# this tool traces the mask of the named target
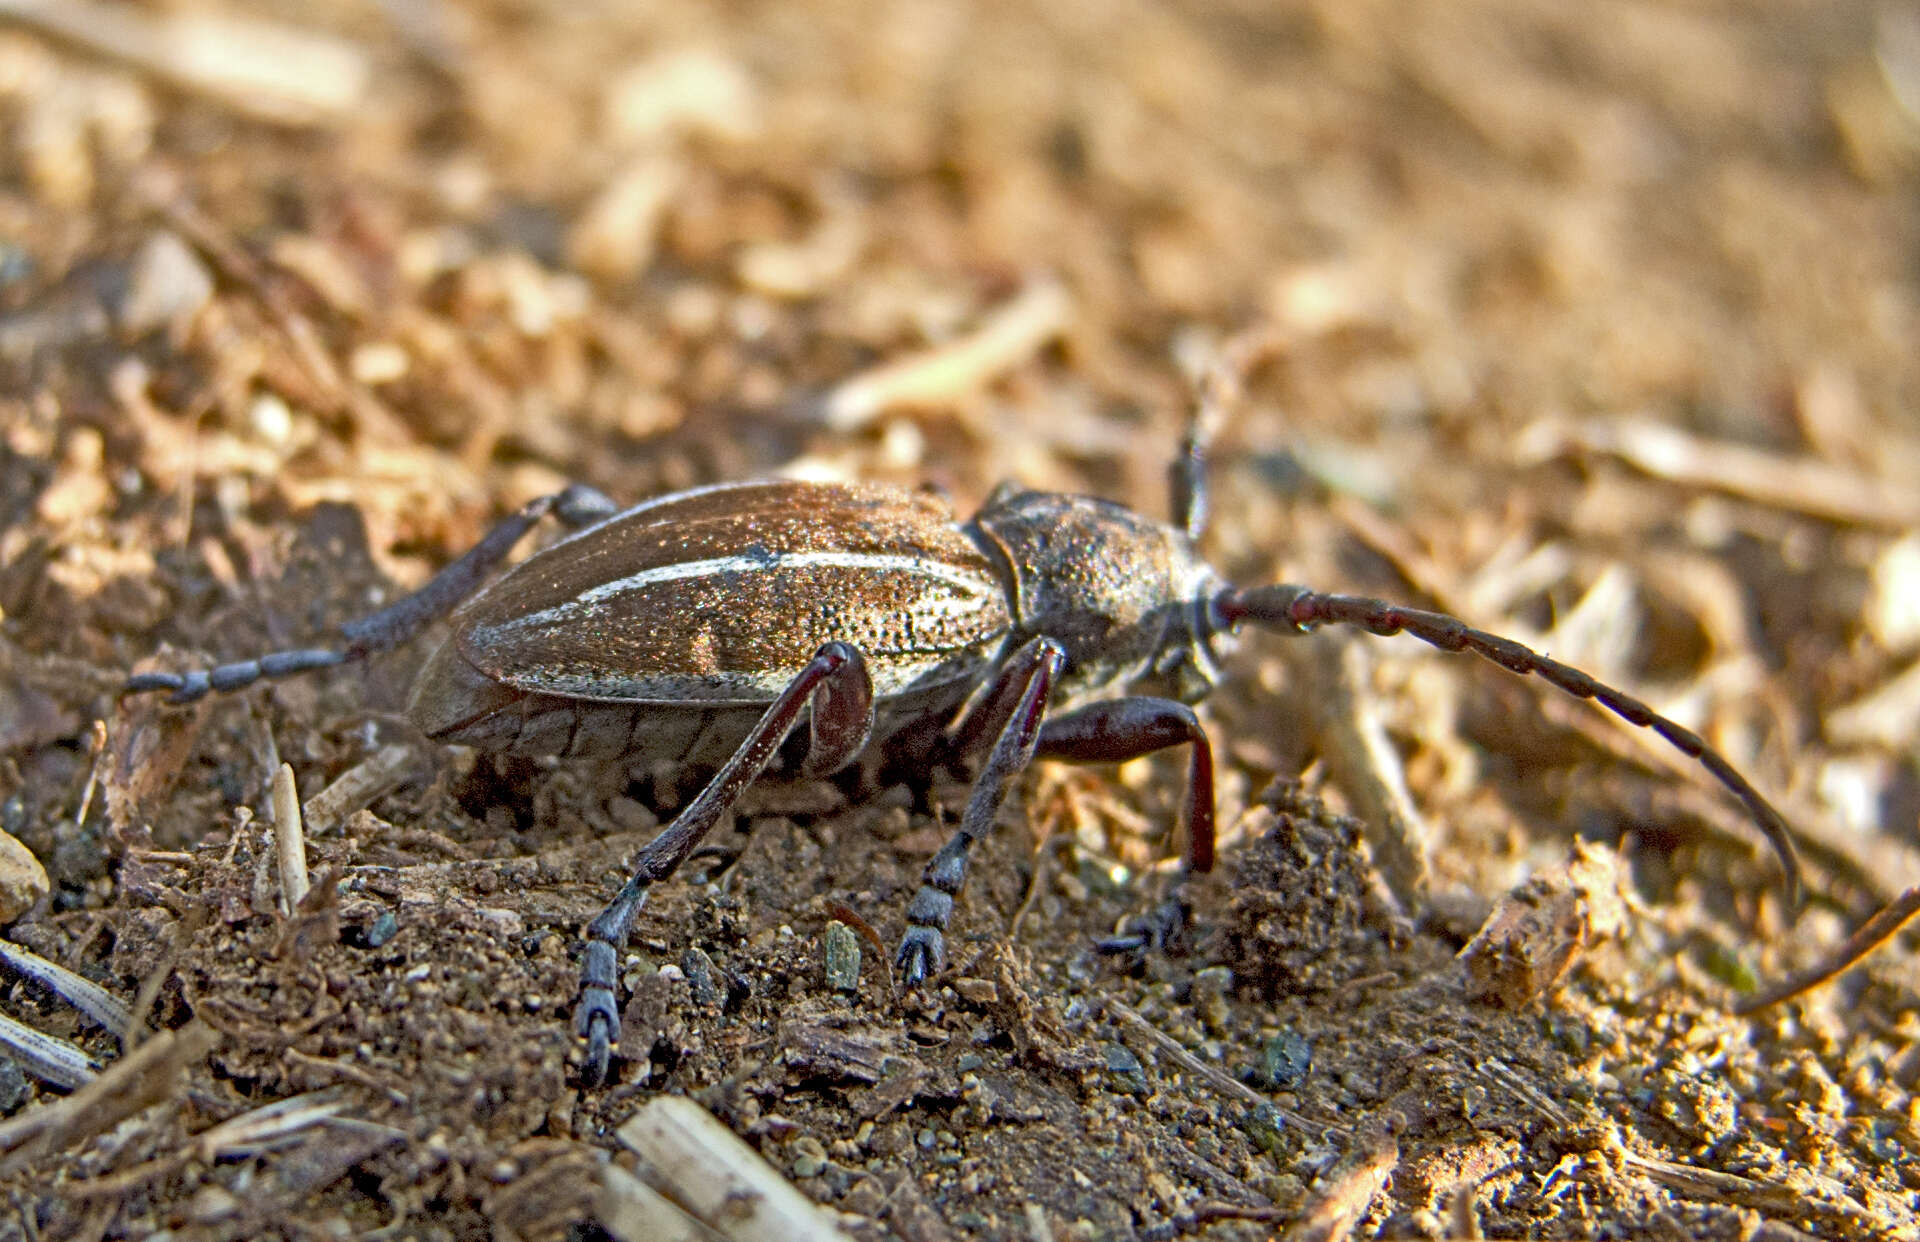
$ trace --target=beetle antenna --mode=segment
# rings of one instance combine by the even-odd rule
[[[1742,802],[1778,857],[1784,873],[1783,886],[1789,911],[1799,909],[1803,875],[1789,829],[1783,817],[1717,749],[1691,730],[1662,715],[1637,698],[1514,641],[1472,627],[1450,615],[1392,605],[1378,599],[1318,592],[1296,585],[1280,584],[1250,589],[1227,588],[1213,600],[1214,611],[1231,627],[1247,620],[1282,632],[1304,633],[1320,625],[1336,623],[1357,626],[1382,637],[1405,633],[1445,651],[1474,653],[1519,675],[1536,675],[1572,696],[1593,701],[1627,722],[1651,730],[1701,765]]]

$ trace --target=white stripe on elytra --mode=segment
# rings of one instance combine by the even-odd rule
[[[966,595],[983,595],[992,584],[972,575],[946,568],[924,557],[870,553],[822,551],[775,553],[758,556],[738,555],[659,566],[589,588],[567,602],[493,625],[492,630],[505,633],[565,622],[602,600],[662,583],[723,574],[763,572],[815,567],[910,572],[938,580]]]
[[[709,484],[677,492],[665,493],[639,502],[600,521],[571,532],[549,546],[547,550],[573,541],[591,533],[602,530],[607,525],[647,511],[698,496],[725,491],[767,486],[777,480],[757,479]]]

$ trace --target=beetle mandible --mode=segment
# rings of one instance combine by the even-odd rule
[[[933,496],[885,486],[774,481],[722,484],[655,498],[624,510],[581,485],[529,503],[411,596],[341,629],[337,646],[280,652],[196,672],[135,674],[125,692],[169,691],[174,703],[360,659],[400,646],[451,612],[451,633],[415,679],[408,713],[429,737],[490,750],[542,755],[651,758],[720,766],[709,782],[635,858],[626,884],[587,928],[574,1027],[587,1043],[582,1078],[590,1086],[604,1079],[618,1026],[617,963],[651,887],[669,878],[776,758],[799,721],[809,725],[800,773],[827,776],[879,745],[912,762],[964,764],[978,772],[957,830],[929,862],[908,910],[896,964],[910,986],[943,969],[945,932],[976,841],[989,830],[1012,781],[1037,756],[1076,762],[1116,763],[1185,744],[1189,749],[1186,868],[1205,872],[1213,863],[1213,756],[1191,705],[1217,683],[1221,658],[1244,623],[1291,634],[1336,622],[1478,655],[1521,675],[1531,674],[1659,735],[1701,764],[1742,802],[1781,860],[1789,909],[1797,904],[1801,875],[1786,823],[1768,801],[1701,736],[1578,670],[1443,614],[1285,584],[1246,588],[1229,585],[1195,551],[1205,511],[1203,435],[1194,431],[1173,469],[1174,522],[1165,524],[1104,500],[1002,487],[966,522]],[[487,582],[521,537],[549,513],[576,531]],[[1143,923],[1142,942],[1165,929]]]

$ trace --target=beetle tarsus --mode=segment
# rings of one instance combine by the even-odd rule
[[[945,968],[944,937],[940,930],[931,926],[910,925],[896,954],[895,965],[904,986],[909,988],[918,987]]]
[[[965,884],[971,838],[963,831],[956,834],[938,851],[925,870],[922,883],[909,904],[906,915],[908,926],[896,956],[896,965],[908,987],[916,986],[945,967],[944,930],[949,924],[957,895]]]
[[[588,1049],[581,1073],[582,1082],[589,1087],[598,1085],[606,1079],[615,1032],[619,1029],[620,1019],[617,1001],[618,963],[634,922],[648,895],[650,880],[638,875],[631,878],[614,898],[587,927],[575,1018],[575,1033],[588,1041]]]
[[[1190,914],[1190,907],[1180,895],[1176,894],[1157,904],[1145,914],[1133,916],[1125,921],[1119,934],[1096,942],[1096,952],[1109,955],[1140,955],[1164,951],[1176,942],[1185,930]]]

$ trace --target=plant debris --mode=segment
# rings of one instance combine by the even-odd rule
[[[0,2],[0,847],[17,841],[0,990],[0,1238],[721,1238],[775,1206],[858,1242],[1531,1236],[1904,1239],[1920,1235],[1920,979],[1906,917],[1920,878],[1915,488],[1920,472],[1920,151],[1914,25],[1891,6],[1237,3],[655,6],[316,2],[234,17],[235,5]],[[1204,549],[1238,583],[1300,582],[1441,609],[1589,669],[1708,738],[1785,811],[1806,869],[1806,907],[1788,911],[1742,812],[1670,748],[1558,694],[1408,641],[1249,635],[1201,709],[1218,757],[1219,867],[1176,874],[1183,756],[1098,769],[1039,763],[977,849],[935,986],[903,993],[890,975],[906,904],[966,798],[944,772],[761,787],[641,915],[619,973],[624,1012],[612,1082],[583,1092],[571,1026],[579,933],[701,774],[502,758],[423,743],[403,715],[428,644],[182,708],[114,693],[127,676],[308,645],[418,586],[508,512],[576,480],[624,501],[752,475],[877,480],[940,490],[968,513],[1003,479],[1168,513],[1170,460],[1206,449],[1213,486]],[[662,1115],[705,1137],[678,1192],[621,1136]],[[1096,954],[1128,919],[1179,905],[1187,920],[1168,952]]]

